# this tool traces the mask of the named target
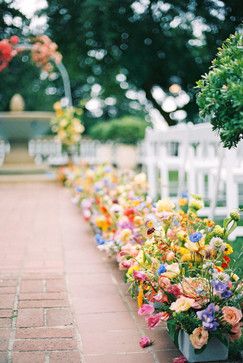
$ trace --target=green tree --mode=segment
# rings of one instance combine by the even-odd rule
[[[236,34],[230,36],[223,44],[216,57],[213,61],[209,73],[204,76],[197,84],[200,91],[197,97],[197,102],[200,109],[200,113],[203,118],[207,117],[212,124],[214,129],[219,133],[224,146],[230,148],[237,145],[240,140],[243,139],[243,38],[241,34]]]
[[[77,0],[73,1],[65,0],[48,0],[48,7],[44,12],[48,17],[48,33],[59,45],[64,56],[64,61],[68,68],[72,81],[73,94],[75,99],[82,97],[89,98],[92,91],[92,86],[97,83],[102,86],[101,96],[104,100],[111,95],[116,97],[117,103],[115,107],[107,105],[105,112],[109,114],[116,110],[120,115],[137,108],[135,103],[126,97],[127,88],[144,91],[148,100],[159,110],[169,124],[175,123],[170,112],[165,112],[153,96],[153,87],[157,85],[161,87],[166,94],[170,94],[169,87],[174,83],[179,84],[190,96],[191,100],[184,108],[188,114],[188,120],[197,120],[197,109],[195,101],[193,88],[196,80],[206,71],[210,63],[222,41],[241,23],[241,0],[220,1],[202,0],[172,0],[165,2],[158,0],[119,1],[115,0]],[[116,79],[117,74],[123,74],[124,82]]]

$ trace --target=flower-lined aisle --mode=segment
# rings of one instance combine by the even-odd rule
[[[147,196],[147,184],[145,175],[117,171],[110,166],[82,167],[73,166],[61,169],[59,173],[60,180],[72,188],[73,202],[81,207],[85,220],[90,222],[95,234],[95,238],[98,248],[115,257],[128,285],[131,296],[138,301],[138,314],[144,316],[148,326],[152,329],[159,325],[162,321],[167,322],[168,333],[187,359],[194,359],[198,356],[205,361],[215,359],[207,355],[209,348],[219,346],[219,350],[215,349],[217,355],[215,360],[228,359],[228,340],[238,340],[241,335],[241,322],[242,284],[237,273],[237,263],[230,258],[233,248],[227,239],[239,220],[239,213],[235,210],[224,221],[222,227],[209,219],[199,217],[197,213],[203,206],[203,200],[198,196],[183,195],[178,202],[178,208],[171,200],[160,200],[155,203]],[[142,337],[139,343],[143,348],[152,344],[148,337]],[[184,351],[185,341],[194,348],[189,352]]]

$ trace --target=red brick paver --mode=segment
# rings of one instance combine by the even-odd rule
[[[1,233],[0,252],[0,363],[116,363],[169,363],[179,353],[169,339],[164,327],[152,332],[147,330],[144,319],[138,317],[136,305],[131,299],[115,263],[97,250],[89,226],[83,222],[79,210],[71,204],[69,191],[54,183],[14,183],[9,185],[1,184],[0,195],[0,227]],[[141,335],[148,335],[156,342],[153,346],[144,350],[139,347],[138,342]]]

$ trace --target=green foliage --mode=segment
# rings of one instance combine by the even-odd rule
[[[230,148],[237,145],[239,141],[243,138],[243,56],[243,40],[242,35],[236,33],[235,35],[231,35],[223,44],[212,64],[212,66],[208,74],[204,76],[201,80],[196,83],[200,91],[196,99],[200,109],[200,115],[209,119],[213,126],[213,129],[219,133],[224,146]]]
[[[173,320],[174,318],[176,322],[179,327],[183,330],[189,334],[191,334],[193,331],[195,329],[200,326],[201,326],[201,322],[196,316],[194,311],[191,312],[187,314],[183,313],[174,313],[173,316]]]
[[[103,115],[96,118],[105,120],[126,115],[140,115],[146,112],[147,100],[158,109],[168,123],[173,125],[176,121],[172,117],[170,112],[165,112],[153,97],[152,88],[157,85],[168,95],[173,95],[168,91],[171,84],[178,83],[191,99],[189,103],[182,108],[187,111],[189,121],[197,121],[198,111],[194,97],[194,83],[207,69],[223,39],[233,32],[241,22],[241,0],[219,1],[180,0],[176,1],[169,0],[165,3],[158,0],[143,2],[128,0],[119,1],[115,0],[61,0],[47,0],[48,6],[40,12],[47,18],[47,33],[58,45],[63,56],[63,60],[71,79],[71,87],[75,105],[82,99],[90,99],[95,83],[102,86],[99,96],[103,102]],[[17,92],[23,94],[29,110],[51,110],[51,105],[63,96],[63,85],[57,72],[57,79],[40,80],[40,72],[31,62],[27,56],[21,57],[0,74],[0,110],[7,110],[10,98]],[[27,34],[31,31],[28,27],[29,21],[21,13],[11,7],[13,0],[0,0],[0,39],[15,34]],[[142,103],[135,99],[127,97],[127,90],[141,91],[145,99]],[[84,117],[85,126],[87,131],[93,123],[94,116],[87,111]],[[6,16],[21,17],[23,23],[18,27],[6,20]],[[125,82],[121,82],[115,77],[119,74],[126,76]],[[115,104],[110,104],[105,102],[108,97],[115,98]],[[196,29],[202,29],[202,34],[196,35]],[[134,4],[141,5],[137,11]]]
[[[91,128],[89,133],[92,138],[97,139],[104,142],[107,141],[112,141],[120,143],[129,144],[135,144],[144,138],[146,126],[149,125],[143,120],[135,117],[127,116],[120,119],[115,119],[109,122],[100,123]]]

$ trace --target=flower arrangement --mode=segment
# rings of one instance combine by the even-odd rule
[[[62,55],[57,51],[58,46],[49,37],[45,35],[41,35],[36,37],[32,40],[32,46],[31,51],[32,59],[36,64],[39,67],[48,72],[52,71],[53,68],[51,62],[49,61],[54,60],[56,64],[61,63],[62,59]]]
[[[84,131],[84,127],[80,121],[80,117],[82,114],[82,110],[73,107],[69,107],[63,108],[60,102],[56,102],[54,105],[55,114],[55,118],[51,122],[52,131],[56,134],[58,139],[64,146],[69,147],[78,143],[81,139],[81,135]]]
[[[122,173],[106,165],[89,167],[75,167],[70,174],[69,167],[62,170],[63,179],[73,190],[73,201],[82,208],[85,219],[90,222],[95,232],[95,238],[98,248],[116,257],[119,267],[124,273],[132,297],[137,300],[139,315],[145,317],[148,327],[152,329],[164,322],[173,341],[177,344],[181,331],[186,333],[195,352],[200,356],[215,337],[227,347],[229,340],[236,340],[241,336],[242,304],[242,283],[236,273],[236,266],[229,256],[234,252],[228,237],[236,227],[240,217],[237,211],[233,212],[224,220],[223,226],[217,225],[213,220],[197,216],[203,205],[202,199],[196,195],[189,196],[185,194],[178,200],[178,207],[170,200],[160,200],[155,203],[147,196],[147,182],[144,174]],[[142,348],[153,344],[147,337],[142,337],[139,344]]]
[[[0,41],[0,72],[7,67],[11,61],[17,54],[26,50],[31,50],[32,59],[38,67],[40,67],[47,72],[51,72],[53,68],[50,61],[53,60],[57,64],[61,63],[62,59],[62,55],[57,51],[58,46],[49,37],[45,35],[41,35],[32,39],[26,43],[20,45],[20,40],[18,36],[13,36],[8,39],[4,39]]]
[[[17,53],[17,51],[15,47],[19,42],[19,38],[17,36],[13,36],[8,39],[4,39],[0,41],[0,72],[6,68],[8,66],[12,59]]]

